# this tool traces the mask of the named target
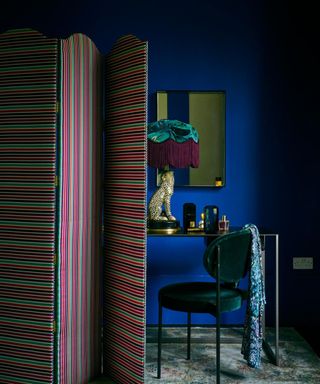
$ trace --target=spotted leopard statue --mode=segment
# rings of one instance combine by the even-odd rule
[[[159,188],[153,195],[149,203],[148,210],[148,219],[158,221],[174,221],[177,219],[172,215],[170,205],[171,199],[174,189],[174,175],[172,171],[164,171],[161,175],[161,183]],[[164,216],[162,207],[164,205]]]

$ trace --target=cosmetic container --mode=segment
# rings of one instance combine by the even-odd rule
[[[222,215],[222,217],[219,221],[218,226],[219,224],[219,232],[225,232],[229,231],[229,219],[228,221],[226,215]]]

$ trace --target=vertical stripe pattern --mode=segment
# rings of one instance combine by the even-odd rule
[[[118,40],[106,59],[106,120],[104,170],[105,174],[104,205],[104,352],[104,372],[117,383],[132,384],[144,382],[145,305],[146,208],[146,132],[147,88],[147,43],[141,41],[130,34]]]
[[[55,174],[56,142],[57,40],[45,38],[42,34],[30,29],[8,30],[0,36],[0,383],[5,384],[30,383],[53,383],[54,341],[54,275],[55,233]]]
[[[102,129],[101,106],[101,57],[95,46],[89,38],[81,34],[75,34],[62,42],[61,67],[62,74],[61,89],[61,121],[60,172],[61,184],[59,201],[61,220],[59,231],[58,273],[59,277],[58,328],[58,376],[60,384],[86,384],[95,376],[101,372],[101,350],[100,281],[100,259],[101,205],[100,201],[101,181],[101,143]]]

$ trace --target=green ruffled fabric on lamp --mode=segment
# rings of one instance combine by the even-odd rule
[[[197,130],[190,124],[186,123],[177,120],[161,119],[163,120],[156,121],[148,125],[148,139],[154,142],[161,143],[169,139],[171,139],[178,143],[182,143],[188,141],[186,140],[192,139],[195,143],[199,143],[199,138]]]

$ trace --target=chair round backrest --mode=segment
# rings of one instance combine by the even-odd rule
[[[249,257],[251,253],[251,233],[249,229],[241,229],[241,230],[228,233],[220,236],[213,240],[208,246],[204,254],[204,265],[207,271],[212,277],[216,278],[217,270],[217,257],[218,247],[220,250],[220,277],[221,281],[231,283],[237,283],[245,276],[248,269],[249,261]]]

